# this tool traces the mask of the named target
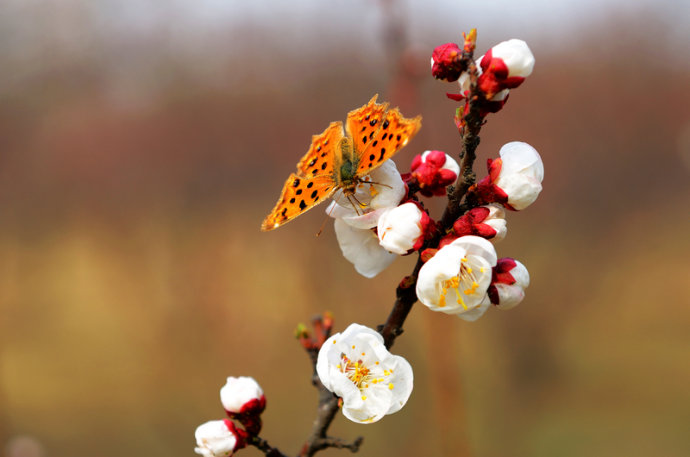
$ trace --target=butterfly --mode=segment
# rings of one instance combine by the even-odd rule
[[[274,208],[266,217],[261,226],[262,231],[272,230],[295,218],[330,197],[339,189],[348,198],[354,195],[357,185],[365,181],[364,177],[381,165],[409,142],[421,127],[421,116],[411,119],[404,118],[397,108],[389,110],[388,103],[376,103],[378,95],[374,95],[367,104],[348,113],[345,133],[341,122],[332,122],[324,132],[318,135],[314,135],[308,151],[297,165],[297,172],[290,175]]]

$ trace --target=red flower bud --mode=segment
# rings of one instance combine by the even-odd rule
[[[449,82],[456,81],[464,70],[462,62],[462,50],[456,43],[446,43],[435,48],[432,55],[432,75],[437,79],[445,80]]]

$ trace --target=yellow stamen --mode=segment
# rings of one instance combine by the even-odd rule
[[[391,391],[392,389],[393,391],[394,385],[393,383],[389,383],[388,387]]]

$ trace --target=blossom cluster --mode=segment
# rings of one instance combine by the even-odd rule
[[[477,99],[481,110],[484,114],[497,112],[503,107],[507,100],[511,89],[518,88],[533,71],[535,60],[531,51],[523,40],[512,39],[500,43],[490,49],[475,61],[473,65],[467,65],[462,58],[462,49],[456,43],[447,43],[436,48],[431,58],[432,74],[435,78],[445,80],[450,82],[457,81],[459,85],[459,92],[446,94],[450,98],[457,101],[465,101],[472,95],[472,89],[481,96]],[[472,87],[472,80],[476,78],[476,86]],[[464,48],[468,47],[466,42]],[[469,108],[468,104],[464,107]]]
[[[524,295],[523,289],[529,285],[529,275],[521,263],[509,258],[499,259],[493,244],[503,239],[507,234],[506,210],[515,211],[523,210],[535,201],[541,190],[544,171],[540,156],[533,147],[523,142],[510,142],[500,149],[498,158],[488,160],[488,175],[470,188],[470,197],[476,205],[457,219],[449,230],[438,234],[438,226],[416,195],[433,196],[445,195],[447,186],[455,183],[460,171],[459,166],[453,158],[441,151],[427,151],[413,159],[410,172],[401,175],[391,160],[371,173],[370,179],[357,187],[357,200],[363,203],[364,209],[341,205],[336,198],[327,211],[335,220],[335,231],[342,252],[360,274],[372,278],[389,266],[397,256],[410,254],[423,248],[427,240],[438,238],[438,244],[422,251],[423,265],[419,273],[416,290],[419,300],[432,310],[455,315],[467,320],[476,320],[492,303],[501,309],[514,306]],[[509,300],[512,306],[504,305]]]
[[[530,281],[529,273],[521,262],[509,257],[499,258],[494,245],[507,237],[507,212],[521,211],[534,203],[542,189],[544,170],[540,154],[526,142],[512,141],[499,148],[498,157],[487,159],[487,175],[475,183],[471,168],[474,158],[460,166],[453,157],[440,150],[428,150],[414,157],[407,172],[401,174],[393,160],[387,160],[365,177],[357,180],[355,189],[337,190],[326,212],[333,218],[336,237],[343,255],[365,277],[372,278],[384,270],[398,257],[418,252],[419,260],[414,274],[406,279],[418,300],[430,310],[474,321],[492,307],[503,310],[513,308],[522,301]],[[413,389],[413,368],[403,357],[389,353],[382,333],[354,322],[342,332],[331,335],[332,319],[327,315],[314,326],[318,333],[314,339],[302,328],[297,336],[310,354],[321,385],[339,398],[344,416],[355,423],[372,423],[400,410],[407,402]],[[437,47],[432,54],[432,75],[438,79],[459,83],[461,91],[448,97],[464,103],[463,115],[456,114],[456,122],[464,137],[470,112],[478,113],[480,126],[486,113],[495,113],[503,107],[511,90],[521,85],[534,67],[534,58],[523,40],[510,40],[496,45],[478,59],[473,60],[475,34],[471,31],[462,47],[451,42]],[[196,429],[197,453],[207,457],[229,456],[250,443],[258,447],[261,417],[267,403],[262,389],[251,377],[229,378],[220,392],[221,402],[229,418],[204,423]],[[430,215],[424,199],[448,196],[447,212],[436,221]]]

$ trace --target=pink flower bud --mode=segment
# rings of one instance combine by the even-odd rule
[[[457,80],[463,70],[461,60],[462,54],[462,50],[456,43],[446,43],[435,48],[433,52],[431,61],[432,71],[432,75],[437,79],[445,80],[451,82]]]
[[[528,287],[530,280],[528,271],[522,263],[511,258],[501,258],[493,269],[491,286],[489,286],[488,293],[490,300],[497,308],[505,310],[512,308],[519,304],[524,298],[524,289]]]
[[[420,155],[416,155],[412,162],[411,169],[411,176],[416,179],[420,188],[420,193],[428,197],[435,195],[440,196],[445,195],[447,186],[453,184],[457,179],[460,169],[458,164],[453,158],[442,151],[433,150],[429,150]]]
[[[220,393],[221,403],[228,414],[232,417],[236,415],[259,415],[265,408],[266,401],[263,391],[257,382],[252,377],[228,377],[225,385],[221,388]]]

